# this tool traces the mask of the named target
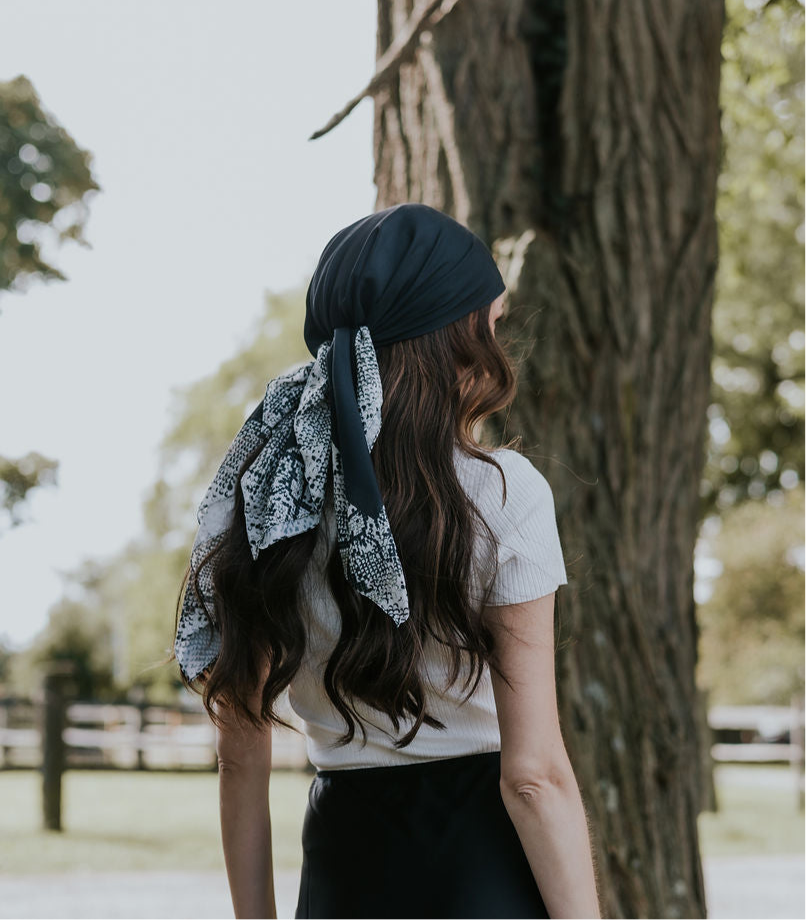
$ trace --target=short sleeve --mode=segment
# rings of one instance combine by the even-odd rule
[[[507,484],[506,501],[502,507],[503,494],[500,474],[493,467],[494,477],[485,479],[489,485],[498,483],[477,507],[484,506],[486,520],[497,542],[497,571],[492,580],[488,604],[495,606],[526,602],[555,592],[558,587],[568,583],[556,518],[553,494],[549,482],[526,458],[512,450],[501,450],[493,454],[503,469]]]

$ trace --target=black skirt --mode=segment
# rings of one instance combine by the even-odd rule
[[[545,918],[549,917],[517,835],[504,806],[499,789],[500,751],[400,766],[319,771],[311,784],[302,835],[303,861],[296,918]]]

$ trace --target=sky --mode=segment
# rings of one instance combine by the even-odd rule
[[[84,560],[110,557],[142,530],[142,501],[157,472],[157,447],[171,420],[172,391],[210,373],[243,345],[263,310],[264,294],[303,285],[331,234],[374,208],[371,101],[366,100],[332,133],[313,143],[306,139],[367,82],[375,66],[375,0],[298,0],[294,3],[192,0],[40,0],[35,4],[14,0],[3,5],[0,81],[23,74],[31,80],[44,107],[93,158],[93,174],[103,190],[92,198],[85,233],[91,249],[70,243],[46,253],[68,277],[67,283],[34,283],[26,293],[0,296],[0,454],[14,457],[35,450],[59,461],[58,488],[36,490],[28,505],[25,524],[0,534],[0,637],[19,649],[46,624],[48,608],[63,595],[64,576]]]

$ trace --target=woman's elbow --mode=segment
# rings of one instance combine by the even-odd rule
[[[259,733],[249,739],[240,734],[237,738],[230,738],[219,732],[216,741],[216,756],[219,774],[269,773],[271,765],[271,743],[270,734]]]
[[[227,755],[217,754],[217,768],[219,776],[224,777],[242,777],[248,775],[267,775],[270,771],[270,762],[260,759],[247,759],[231,757]]]
[[[500,790],[505,803],[526,805],[531,807],[559,792],[564,794],[576,781],[569,763],[537,767],[524,766],[518,769],[502,772],[500,779]]]

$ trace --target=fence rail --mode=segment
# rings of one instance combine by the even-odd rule
[[[172,769],[216,769],[215,731],[204,710],[188,707],[115,705],[76,701],[66,706],[66,724],[61,736],[65,746],[66,766],[70,768]],[[38,706],[27,700],[0,700],[0,769],[40,766],[42,757],[42,721]],[[272,762],[278,768],[304,768],[309,766],[303,733],[279,727],[272,734]],[[296,727],[300,724],[293,713],[283,711],[283,717]]]
[[[128,769],[215,769],[215,731],[204,710],[199,707],[118,705],[74,701],[66,706],[66,722],[62,737],[66,750],[66,766],[73,768],[105,767]],[[803,771],[803,707],[796,702],[792,707],[714,706],[708,710],[708,722],[712,736],[711,755],[718,762],[759,763],[787,762]],[[39,767],[42,755],[41,707],[30,700],[0,699],[0,768]],[[272,740],[272,759],[275,767],[304,769],[308,763],[300,721],[287,704],[280,714],[299,730],[274,729]]]

